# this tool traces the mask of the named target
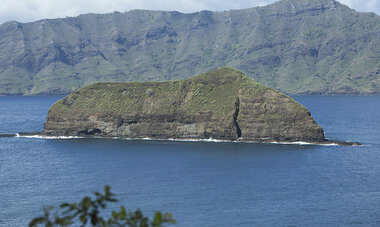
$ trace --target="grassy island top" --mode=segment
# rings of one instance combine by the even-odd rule
[[[280,118],[282,114],[288,114],[290,107],[292,112],[305,111],[307,109],[296,102],[291,98],[285,95],[252,80],[239,71],[226,67],[222,67],[212,71],[184,80],[160,82],[129,82],[123,83],[103,82],[90,85],[75,91],[63,99],[54,104],[49,111],[48,120],[53,117],[56,121],[60,119],[64,121],[71,119],[87,119],[92,116],[99,117],[104,119],[111,118],[115,116],[124,117],[139,115],[143,114],[148,115],[159,115],[164,116],[182,113],[194,115],[211,113],[213,119],[229,119],[235,110],[236,100],[254,100],[262,103],[256,108],[269,108],[268,105],[276,104],[284,106],[286,104],[286,112],[284,108],[279,108],[274,117]]]

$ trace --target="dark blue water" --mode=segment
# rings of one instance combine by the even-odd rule
[[[358,141],[366,145],[359,147],[282,145],[264,144],[209,143],[137,141],[94,139],[52,140],[25,138],[0,138],[0,226],[26,226],[30,219],[41,214],[43,205],[53,205],[67,201],[76,201],[93,191],[101,191],[105,184],[109,184],[120,200],[120,204],[132,209],[140,208],[148,215],[157,210],[170,211],[177,220],[179,226],[380,226],[380,97],[315,97],[300,96],[295,98],[309,108],[316,121],[322,126],[330,139]],[[0,133],[42,130],[48,107],[61,97],[0,97]]]

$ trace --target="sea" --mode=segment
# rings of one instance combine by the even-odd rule
[[[31,219],[43,215],[43,206],[56,206],[64,202],[76,202],[95,191],[102,191],[105,185],[109,185],[119,201],[115,204],[111,204],[110,209],[117,209],[122,205],[131,210],[141,209],[144,214],[151,217],[155,211],[170,212],[177,221],[176,226],[324,226],[380,226],[380,96],[294,96],[296,100],[307,107],[318,124],[324,128],[326,137],[335,140],[360,142],[363,146],[333,146],[284,144],[236,143],[211,141],[193,142],[111,139],[53,139],[16,137],[12,138],[0,138],[0,226],[12,227],[27,226]],[[33,96],[29,97],[3,96],[0,100],[0,134],[34,131],[42,131],[48,108],[62,96]]]

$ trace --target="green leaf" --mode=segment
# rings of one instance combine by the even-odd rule
[[[39,218],[35,218],[29,223],[29,227],[34,227],[38,225],[36,224],[40,224],[45,222],[45,218],[43,217],[37,217]]]
[[[162,216],[161,212],[156,212],[156,213],[154,217],[152,225],[155,226],[159,226],[162,222]]]
[[[172,217],[171,213],[165,213],[163,216],[163,222],[168,223],[170,223],[175,224],[176,222],[176,220]]]
[[[105,195],[109,195],[110,193],[110,186],[106,185],[105,185],[104,189]]]
[[[86,214],[82,214],[79,218],[79,219],[84,225],[87,221]]]
[[[149,222],[148,218],[143,218],[140,223],[140,227],[149,227],[148,220]]]
[[[68,203],[64,203],[59,206],[62,208],[69,207],[72,205]]]
[[[86,197],[82,200],[82,204],[83,206],[86,210],[89,209],[92,204],[92,202],[91,198],[87,197]]]
[[[126,210],[124,206],[121,206],[120,217],[121,220],[124,220],[126,217]]]
[[[44,216],[35,218],[29,223],[29,227],[36,227],[39,225],[44,225],[45,227],[64,226],[72,225],[74,220],[79,216],[79,221],[85,227],[89,219],[92,226],[115,226],[146,227],[152,226],[157,227],[162,227],[162,223],[176,223],[169,212],[164,214],[160,212],[156,212],[152,223],[149,223],[149,218],[144,216],[141,210],[137,209],[135,212],[131,211],[128,213],[125,207],[121,206],[119,211],[111,211],[112,216],[107,221],[98,215],[100,207],[105,207],[108,201],[117,201],[112,197],[114,194],[110,192],[110,188],[107,185],[105,188],[106,196],[100,195],[96,200],[92,200],[91,197],[85,197],[78,203],[62,203],[59,207],[59,209],[55,209],[53,206],[43,207]],[[50,217],[54,217],[54,222],[50,220]],[[93,194],[97,196],[97,192]]]
[[[117,220],[118,214],[116,211],[112,211],[112,217],[116,220]]]
[[[74,203],[70,205],[70,210],[74,210],[77,209],[77,205],[78,204]]]
[[[107,225],[107,224],[103,218],[99,218],[99,223],[100,223],[102,227],[106,227]]]
[[[116,202],[119,200],[112,198],[107,198],[104,200],[111,202]]]

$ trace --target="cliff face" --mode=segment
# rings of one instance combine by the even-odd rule
[[[96,82],[105,81],[121,82],[130,81],[159,81],[185,79],[221,66],[229,66],[240,70],[253,79],[268,86],[287,93],[351,94],[356,93],[369,94],[380,93],[380,17],[373,13],[359,13],[333,0],[283,0],[267,6],[240,10],[217,12],[204,11],[188,14],[173,12],[135,10],[123,13],[95,14],[82,15],[77,17],[37,21],[32,23],[8,22],[0,25],[0,94],[53,94],[68,93],[76,89]]]
[[[324,134],[322,128],[316,124],[307,109],[287,96],[256,82],[245,76],[241,72],[228,68],[221,68],[181,81],[155,82],[99,83],[85,87],[76,91],[54,104],[49,111],[43,132],[48,135],[93,136],[112,136],[134,138],[169,138],[186,139],[191,138],[206,139],[211,138],[233,140],[260,140],[303,141],[325,141]]]

